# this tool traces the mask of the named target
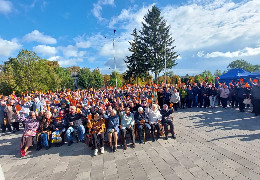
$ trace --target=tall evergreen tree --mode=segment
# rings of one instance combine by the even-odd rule
[[[157,7],[153,6],[152,10],[148,10],[148,12],[144,17],[144,21],[146,21],[142,23],[142,28],[140,32],[141,33],[140,37],[141,41],[141,48],[143,51],[143,56],[149,63],[149,68],[155,75],[156,82],[159,74],[164,68],[165,66],[165,53],[166,55],[166,67],[169,69],[176,65],[176,63],[175,62],[178,56],[176,52],[174,50],[175,46],[172,46],[174,40],[171,36],[169,30],[170,32],[170,26],[167,26],[165,21],[161,15],[160,11]]]
[[[136,28],[133,31],[133,32],[131,35],[134,37],[132,41],[129,41],[129,42],[131,46],[129,49],[130,52],[132,52],[131,56],[127,56],[125,62],[127,65],[128,71],[127,69],[126,76],[129,80],[131,77],[135,79],[136,79],[138,85],[138,78],[143,78],[150,74],[148,73],[149,67],[149,65],[145,58],[142,56],[144,52],[141,46],[140,36],[139,38]]]

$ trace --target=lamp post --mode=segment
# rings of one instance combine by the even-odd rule
[[[115,34],[116,30],[114,29],[113,43],[113,49],[114,63],[115,74],[116,82],[116,89],[117,87],[117,78],[116,69],[116,65],[115,52]]]

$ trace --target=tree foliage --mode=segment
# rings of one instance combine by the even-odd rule
[[[260,65],[253,65],[242,59],[241,60],[237,60],[233,61],[229,64],[227,68],[229,69],[233,69],[240,68],[250,72],[253,72],[260,69]]]
[[[11,58],[2,65],[1,70],[2,68],[1,74],[0,87],[1,85],[0,91],[5,94],[9,94],[13,91],[16,91],[18,93],[28,91],[43,91],[54,90],[66,87],[68,88],[72,86],[72,82],[73,82],[71,77],[70,72],[60,68],[57,62],[51,62],[41,58],[37,56],[34,52],[26,50],[21,50],[18,54],[16,58]]]
[[[176,65],[176,63],[175,62],[178,56],[176,52],[174,50],[175,46],[172,46],[174,40],[171,36],[169,30],[170,32],[170,26],[167,26],[165,21],[161,15],[160,11],[157,7],[153,6],[152,10],[148,10],[148,12],[144,17],[144,21],[142,24],[142,28],[140,32],[141,47],[142,53],[142,57],[146,59],[148,65],[147,68],[152,71],[155,75],[156,80],[160,72],[164,69],[165,65],[165,53],[166,55],[166,67],[169,69]]]

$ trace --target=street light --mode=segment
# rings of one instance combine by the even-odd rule
[[[165,43],[165,85],[166,83],[166,41]]]

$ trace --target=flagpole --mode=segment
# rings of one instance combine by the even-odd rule
[[[116,30],[114,29],[113,43],[113,50],[114,54],[113,52],[114,58],[114,67],[115,71],[116,85],[116,89],[117,87],[117,79],[116,66],[115,52],[115,36]]]
[[[165,85],[166,83],[166,41],[165,43]]]

